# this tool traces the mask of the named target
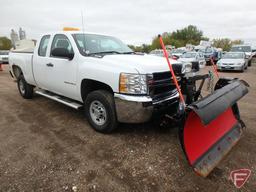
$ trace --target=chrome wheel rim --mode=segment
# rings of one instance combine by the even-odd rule
[[[106,110],[103,104],[99,101],[95,100],[96,101],[91,102],[89,110],[91,118],[95,124],[101,126],[105,124],[107,120],[107,115]]]
[[[20,80],[19,84],[19,88],[22,95],[26,94],[25,93],[25,88],[24,84],[22,80]]]

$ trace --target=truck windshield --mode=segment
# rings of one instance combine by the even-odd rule
[[[73,34],[73,37],[76,43],[81,54],[85,56],[97,54],[124,54],[133,53],[133,51],[126,45],[120,40],[116,38],[108,36],[92,34]]]

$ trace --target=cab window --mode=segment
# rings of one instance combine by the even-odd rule
[[[70,54],[73,54],[74,52],[71,44],[68,38],[66,38],[68,37],[62,34],[56,34],[54,37],[51,48],[51,58],[52,56],[52,51],[57,48],[63,48],[67,49]]]
[[[46,53],[50,37],[50,35],[46,35],[42,37],[39,47],[38,51],[38,55],[41,56],[45,57],[46,55]]]

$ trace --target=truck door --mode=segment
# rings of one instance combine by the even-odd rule
[[[62,34],[56,34],[53,38],[50,50],[49,56],[45,65],[47,69],[48,86],[50,90],[51,91],[58,94],[74,99],[78,98],[77,92],[76,77],[77,65],[76,58],[73,47],[70,41],[66,35]],[[68,57],[62,56],[54,56],[53,52],[57,50],[55,49],[65,49],[69,54],[73,54],[75,56],[71,59],[66,58]]]
[[[49,47],[50,35],[46,35],[42,37],[38,49],[37,46],[35,50],[33,57],[33,62],[32,64],[34,76],[37,86],[43,89],[44,89],[48,90],[48,81],[47,74],[48,76],[46,64],[48,59],[47,52],[47,51]]]

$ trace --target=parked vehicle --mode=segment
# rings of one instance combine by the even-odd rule
[[[211,47],[207,47],[198,51],[201,52],[202,52],[206,61],[207,64],[211,64],[211,58],[215,64],[217,62],[219,58],[218,56],[218,52],[215,48]]]
[[[186,51],[182,49],[173,49],[171,52],[172,56],[175,56],[178,60]]]
[[[155,49],[157,50],[153,50],[148,54],[161,57],[165,56],[163,54],[163,51],[160,49]]]
[[[4,64],[8,64],[9,62],[9,51],[7,50],[0,50],[0,65],[1,63]]]
[[[198,62],[200,68],[204,68],[206,64],[206,62],[204,56],[201,52],[187,52],[183,54],[178,60],[178,61],[183,62],[192,62],[190,63],[194,62]]]
[[[164,57],[164,54],[162,49],[155,49],[157,50],[153,50],[148,54],[150,55],[162,57]],[[170,59],[171,57],[173,60],[177,60],[177,57],[172,55],[171,51],[168,51],[168,55]]]
[[[232,45],[231,52],[244,52],[246,54],[246,58],[248,61],[248,66],[251,66],[252,58],[253,55],[252,48],[250,45],[234,45],[233,47]]]
[[[256,55],[256,46],[252,46],[252,57],[254,57],[255,59]]]
[[[243,130],[244,125],[241,120],[236,102],[248,92],[245,82],[237,79],[220,79],[215,87],[216,91],[201,100],[201,86],[196,90],[196,81],[200,80],[202,85],[211,75],[199,75],[191,72],[191,64],[183,64],[178,61],[171,60],[172,65],[167,65],[165,58],[142,54],[137,55],[121,41],[114,37],[103,35],[70,31],[66,32],[48,33],[42,36],[34,51],[30,53],[19,52],[19,50],[13,50],[9,57],[11,74],[17,79],[18,90],[23,98],[31,100],[35,88],[35,93],[54,100],[76,109],[84,109],[88,122],[96,131],[108,133],[117,128],[119,122],[134,123],[140,123],[145,122],[156,116],[168,117],[175,120],[180,126],[179,130],[182,147],[190,164],[196,172],[204,177],[208,175],[223,157],[239,140]],[[175,86],[177,82],[186,99],[185,104],[180,102],[181,95]],[[174,69],[175,76],[171,74],[169,66]]]
[[[233,70],[240,71],[244,72],[245,68],[246,70],[248,66],[248,61],[244,52],[230,52],[225,54],[224,54],[222,58],[217,62],[217,68],[219,71],[224,70]]]

